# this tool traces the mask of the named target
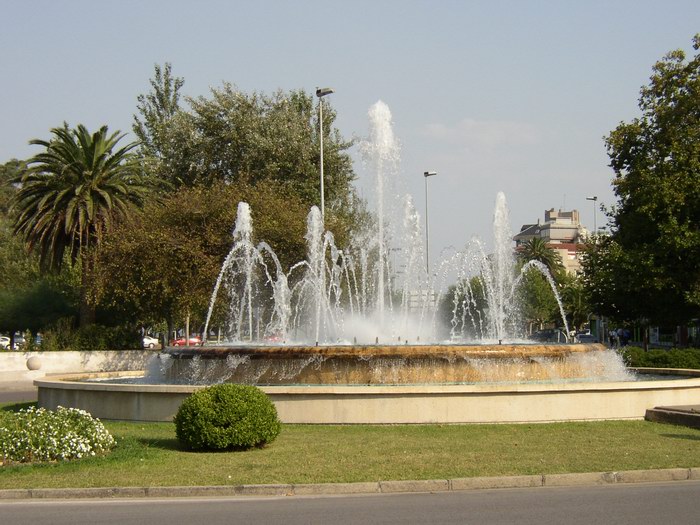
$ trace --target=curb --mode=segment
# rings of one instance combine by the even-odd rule
[[[0,490],[0,500],[39,499],[177,498],[200,497],[269,496],[295,496],[414,493],[423,492],[451,492],[490,489],[608,485],[621,484],[700,480],[700,468],[675,468],[669,469],[589,473],[555,474],[517,476],[462,478],[446,480],[414,480],[324,484],[289,484],[267,485],[144,487],[81,488],[51,489],[14,489]]]

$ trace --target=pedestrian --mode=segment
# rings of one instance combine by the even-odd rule
[[[609,332],[609,340],[610,348],[614,349],[618,347],[618,343],[617,330],[613,329],[612,328]]]

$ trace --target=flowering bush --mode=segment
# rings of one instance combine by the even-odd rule
[[[32,407],[15,413],[3,413],[0,417],[0,458],[2,464],[69,460],[82,458],[106,453],[117,443],[99,420],[94,418],[86,411],[77,409],[60,407],[55,411]]]

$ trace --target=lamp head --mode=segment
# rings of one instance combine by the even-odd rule
[[[327,95],[334,93],[334,89],[327,87],[325,88],[317,88],[316,91],[316,96],[320,98],[321,98]]]
[[[437,172],[433,171],[425,171],[424,173],[424,177],[428,177],[437,175]]]

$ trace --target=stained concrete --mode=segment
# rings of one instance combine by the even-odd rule
[[[660,406],[646,410],[645,419],[651,421],[680,425],[700,429],[700,404],[696,405]]]

